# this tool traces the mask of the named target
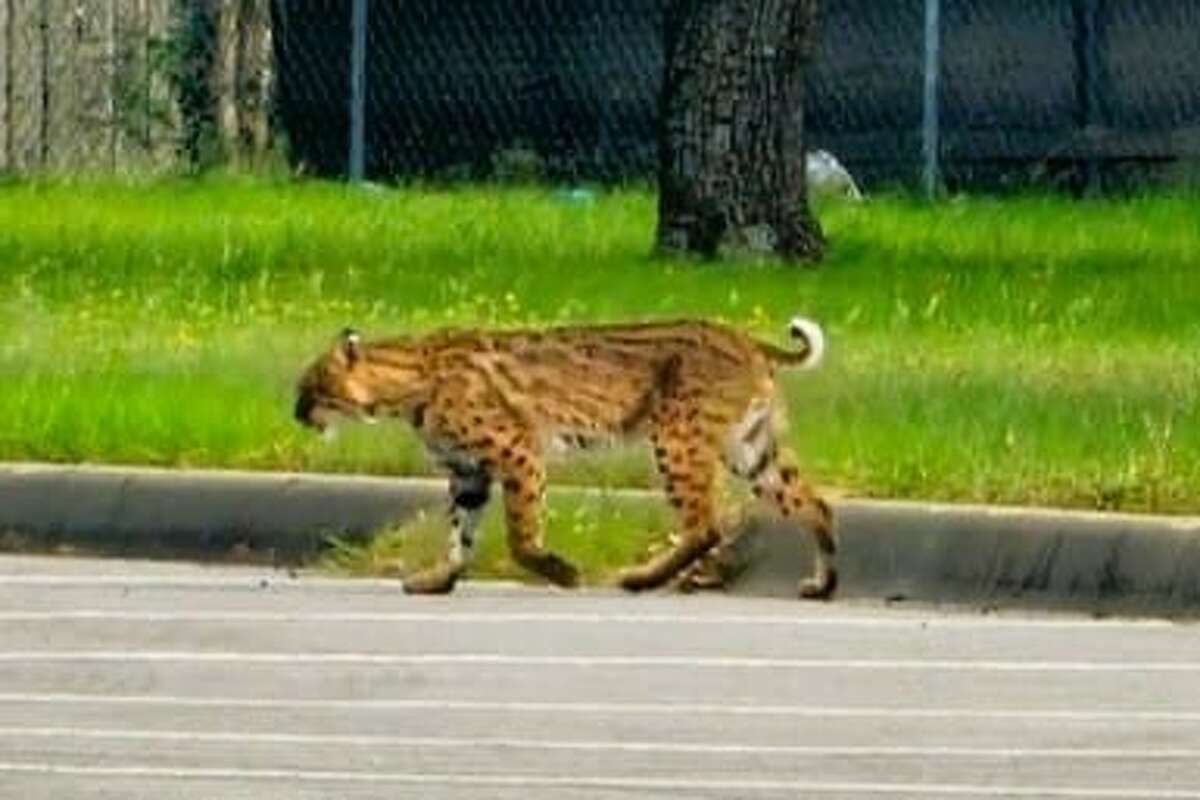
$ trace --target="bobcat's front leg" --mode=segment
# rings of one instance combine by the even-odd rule
[[[527,419],[515,412],[513,398],[501,398],[485,382],[439,393],[426,413],[427,429],[423,432],[436,449],[453,454],[452,464],[466,461],[478,468],[469,475],[457,474],[462,497],[452,505],[452,527],[473,535],[475,520],[487,498],[485,479],[495,476],[503,485],[509,547],[514,560],[555,584],[568,587],[578,584],[578,569],[545,547],[542,520],[546,476],[536,435]],[[464,566],[469,550],[461,535],[456,539],[452,534],[450,553],[445,564],[414,577],[410,591],[449,591]],[[452,497],[455,491],[455,478],[452,478]],[[456,552],[464,557],[455,559]]]
[[[479,520],[489,498],[491,477],[479,463],[450,463],[451,474],[449,484],[450,503],[449,510],[450,531],[447,555],[444,561],[430,568],[409,576],[403,583],[405,591],[412,594],[438,594],[451,592],[459,577],[466,571],[473,554]]]

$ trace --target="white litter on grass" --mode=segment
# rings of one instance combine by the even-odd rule
[[[827,151],[818,149],[806,152],[806,178],[810,194],[841,197],[857,202],[863,201],[863,195],[849,171],[840,163],[836,157]]]

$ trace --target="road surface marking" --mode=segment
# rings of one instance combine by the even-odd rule
[[[829,707],[806,705],[753,705],[730,703],[637,703],[445,700],[267,698],[215,696],[141,695],[107,695],[72,693],[0,693],[0,703],[50,705],[114,705],[169,706],[201,708],[301,709],[355,711],[428,711],[550,714],[695,715],[825,718],[962,719],[1050,721],[1054,722],[1200,722],[1200,712],[1135,709],[1123,710],[1076,710],[866,707]]]
[[[790,792],[936,796],[1070,798],[1085,800],[1200,800],[1200,790],[1168,789],[1014,786],[928,783],[924,784],[741,779],[731,780],[676,777],[644,777],[572,776],[529,774],[502,774],[482,775],[433,773],[214,768],[176,768],[135,765],[90,766],[29,762],[0,762],[0,773],[55,775],[86,777],[203,780],[244,780],[334,783],[434,785],[615,789],[712,792]]]
[[[519,655],[494,653],[436,653],[398,654],[355,652],[281,652],[102,650],[72,651],[37,651],[0,651],[0,663],[206,663],[285,664],[292,666],[353,665],[392,666],[452,666],[630,668],[669,668],[910,671],[1120,673],[1200,673],[1200,662],[1172,661],[1143,662],[974,660],[757,658],[753,657],[606,655],[596,656]]]
[[[66,727],[0,727],[0,738],[66,738],[100,740],[205,742],[214,743],[311,745],[358,747],[393,747],[439,749],[479,748],[484,749],[692,754],[717,755],[778,755],[798,757],[838,757],[1008,759],[1106,760],[1111,759],[1157,760],[1200,760],[1200,749],[1175,748],[1042,748],[922,746],[830,746],[685,743],[640,741],[566,740],[544,740],[497,737],[432,737],[361,735],[227,732],[222,731],[102,729]]]

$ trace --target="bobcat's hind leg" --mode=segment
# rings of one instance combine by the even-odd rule
[[[753,488],[754,494],[771,502],[783,517],[806,515],[816,548],[814,570],[811,576],[801,581],[799,587],[799,596],[809,599],[830,599],[838,587],[838,573],[835,565],[836,545],[831,507],[800,476],[794,460],[787,451],[782,451],[754,481]]]
[[[620,577],[620,583],[624,588],[635,591],[655,588],[668,582],[703,556],[720,540],[715,504],[718,455],[717,449],[703,431],[698,414],[683,403],[668,398],[655,413],[653,419],[654,428],[651,437],[658,469],[664,480],[667,498],[676,511],[679,527],[680,539],[677,544],[640,565],[625,570]]]
[[[725,464],[733,474],[751,483],[754,495],[772,504],[779,514],[786,518],[806,514],[816,547],[814,573],[799,584],[800,597],[815,599],[829,599],[837,589],[838,575],[834,561],[836,550],[832,513],[828,504],[801,478],[792,453],[777,446],[776,437],[783,424],[775,418],[771,403],[761,402],[752,405],[742,420],[730,432],[724,456]]]

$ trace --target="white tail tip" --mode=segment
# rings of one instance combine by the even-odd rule
[[[816,367],[822,362],[826,349],[826,339],[822,327],[816,322],[804,317],[797,316],[789,322],[789,332],[792,338],[801,340],[806,344],[808,351],[808,356],[803,365],[804,368],[809,369]]]

